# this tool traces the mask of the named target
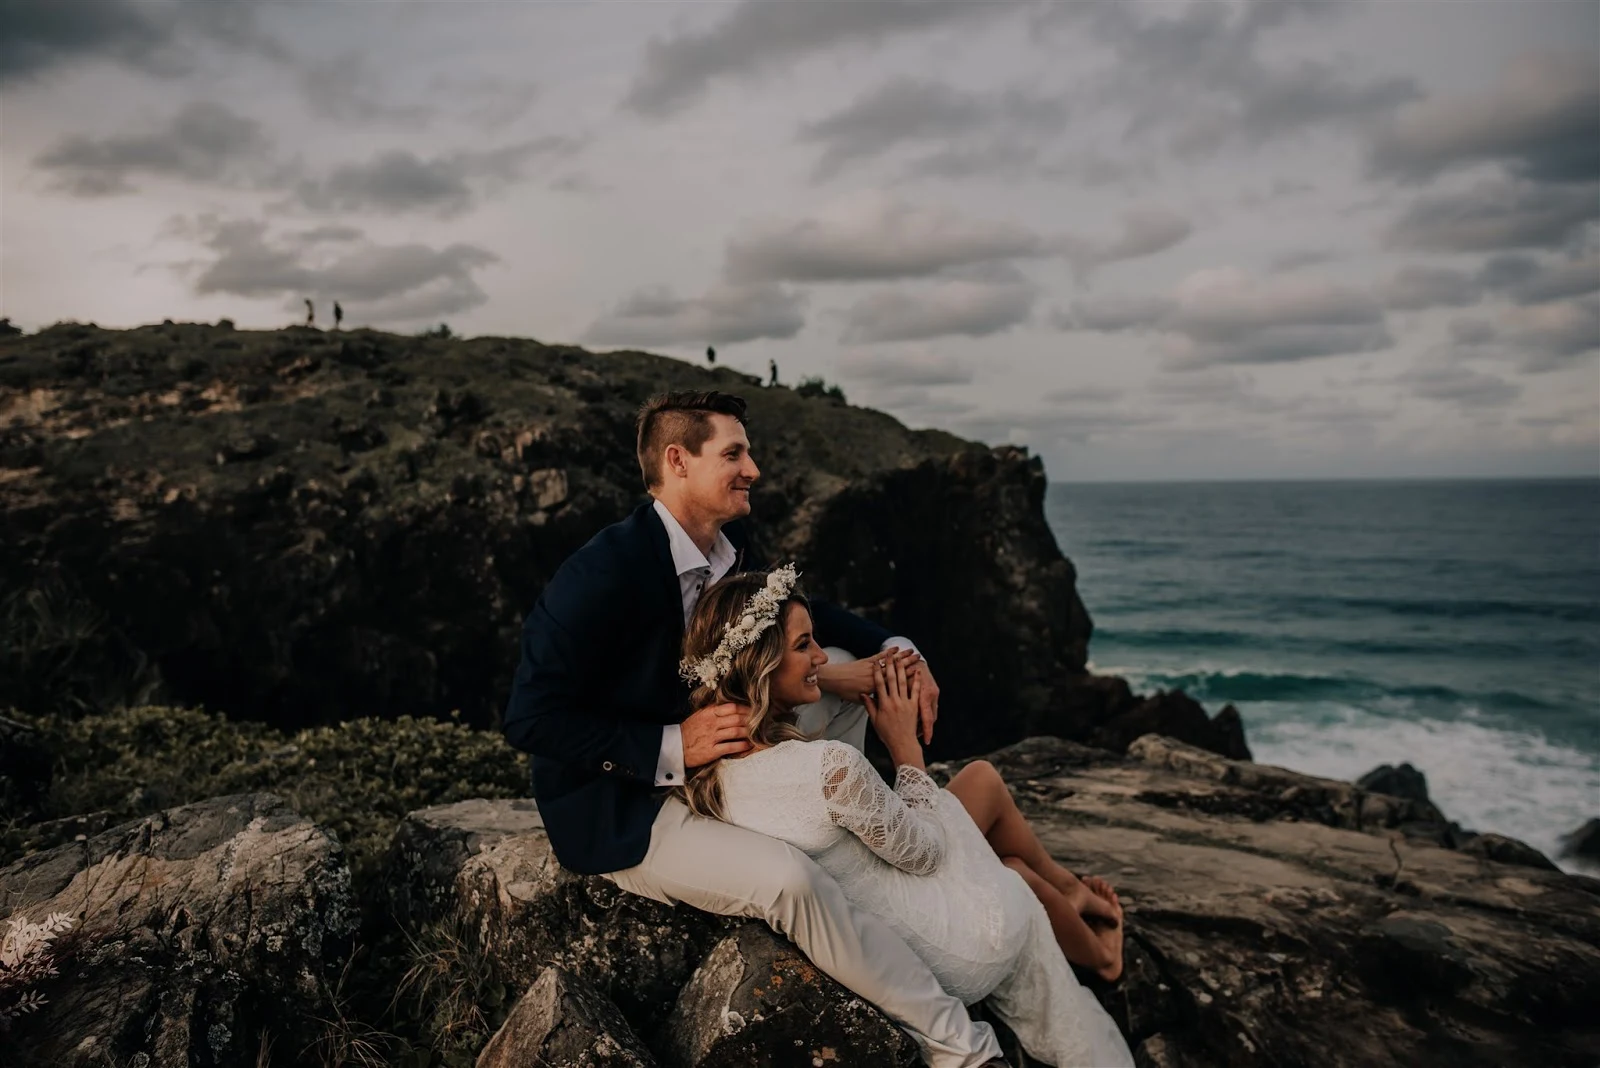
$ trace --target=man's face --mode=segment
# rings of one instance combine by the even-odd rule
[[[731,416],[712,412],[708,417],[714,431],[696,456],[680,450],[687,473],[684,489],[686,500],[696,510],[725,522],[748,515],[750,511],[750,486],[761,474],[752,457],[744,425]]]

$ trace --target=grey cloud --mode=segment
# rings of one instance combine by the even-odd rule
[[[1121,399],[1125,394],[1124,390],[1117,388],[1093,385],[1060,387],[1045,394],[1043,398],[1047,403],[1056,404],[1066,407],[1085,407],[1111,404]]]
[[[1270,264],[1270,269],[1276,272],[1287,272],[1332,261],[1335,257],[1333,252],[1323,249],[1290,249],[1274,257]]]
[[[1162,208],[1145,208],[1129,211],[1122,216],[1122,232],[1116,237],[1099,241],[1072,237],[1063,240],[1064,251],[1080,276],[1106,264],[1153,255],[1181,243],[1192,233],[1193,228],[1188,219]]]
[[[1600,258],[1591,253],[1580,257],[1566,257],[1553,260],[1521,255],[1502,255],[1493,257],[1485,263],[1478,276],[1480,284],[1484,287],[1501,293],[1517,303],[1527,304],[1540,303],[1583,295],[1600,289]]]
[[[99,59],[124,63],[153,73],[170,75],[185,72],[192,62],[192,52],[181,45],[183,36],[200,36],[234,50],[283,59],[283,46],[260,30],[254,19],[260,0],[220,3],[210,0],[7,0],[4,12],[4,33],[0,35],[0,85],[34,78],[74,62]]]
[[[1502,378],[1459,366],[1434,366],[1414,369],[1396,377],[1396,383],[1405,387],[1415,396],[1477,410],[1504,406],[1521,395],[1521,387]]]
[[[1380,351],[1393,345],[1392,339],[1381,324],[1362,325],[1348,324],[1285,324],[1258,327],[1229,341],[1190,341],[1171,353],[1168,366],[1175,368],[1200,367],[1224,364],[1262,364],[1295,362],[1319,357]]]
[[[347,53],[307,63],[300,70],[301,89],[310,107],[318,116],[336,121],[370,123],[375,122],[420,123],[434,115],[434,108],[416,103],[399,103],[378,85],[375,76],[363,56],[357,52]]]
[[[988,442],[1020,441],[1035,445],[1060,440],[1082,443],[1094,438],[1111,437],[1138,432],[1163,420],[1154,414],[1127,410],[1108,405],[1090,405],[1080,408],[1044,412],[986,413],[953,420],[952,429],[966,437]]]
[[[729,243],[726,258],[726,277],[742,281],[846,281],[922,277],[952,268],[1045,254],[1046,246],[1037,235],[1010,224],[975,221],[948,211],[921,208],[890,199],[878,198],[843,211],[790,224],[758,228]]]
[[[969,154],[969,167],[990,151],[1013,152],[1031,146],[997,145],[994,136],[999,129],[1036,133],[1061,129],[1070,110],[1063,99],[1039,96],[1017,89],[992,93],[972,93],[932,80],[903,78],[881,85],[838,112],[801,127],[799,140],[818,145],[823,151],[816,170],[819,178],[831,177],[849,165],[880,155],[909,142],[954,142],[961,146],[946,148],[947,161],[936,166],[948,172],[954,167],[955,153]],[[979,135],[980,144],[962,144],[974,135]]]
[[[1378,351],[1391,346],[1381,306],[1367,293],[1321,280],[1296,277],[1260,279],[1234,269],[1199,271],[1179,285],[1176,295],[1178,306],[1163,325],[1170,331],[1166,346],[1167,366],[1178,369],[1223,365],[1293,362],[1323,356]]]
[[[1452,340],[1458,345],[1469,346],[1480,346],[1490,343],[1498,336],[1495,327],[1490,321],[1472,318],[1455,318],[1450,321],[1449,329]]]
[[[652,40],[646,50],[644,63],[623,104],[642,115],[661,116],[680,110],[698,98],[712,81],[729,76],[748,76],[834,47],[855,42],[873,43],[895,34],[920,30],[968,19],[991,17],[1015,6],[1007,0],[876,0],[870,3],[773,3],[762,0],[745,0],[724,19],[702,32],[689,31],[670,38]]]
[[[198,102],[184,107],[165,128],[151,133],[94,139],[80,136],[64,140],[38,157],[35,165],[56,175],[58,187],[77,196],[104,196],[135,191],[131,180],[138,175],[212,183],[242,183],[250,177],[261,178],[270,167],[271,141],[259,123],[212,102]]]
[[[1548,182],[1600,180],[1600,65],[1591,54],[1527,54],[1510,65],[1500,82],[1486,95],[1430,99],[1410,107],[1374,139],[1369,160],[1375,173],[1407,179],[1425,179],[1454,167],[1490,161],[1504,162],[1517,175]]]
[[[428,211],[451,216],[474,205],[479,187],[501,187],[525,177],[530,162],[538,157],[563,158],[575,149],[575,141],[560,137],[547,137],[500,149],[460,153],[424,159],[407,150],[389,150],[366,162],[341,165],[324,178],[303,180],[295,186],[296,201],[312,211],[374,211],[386,213]]]
[[[1210,154],[1233,142],[1254,145],[1319,126],[1364,125],[1419,95],[1411,79],[1392,78],[1361,82],[1347,80],[1328,64],[1307,60],[1276,68],[1263,63],[1257,53],[1264,33],[1282,24],[1308,18],[1331,17],[1342,5],[1251,0],[1242,4],[1193,3],[1179,8],[1110,3],[1068,3],[1049,6],[1043,21],[1084,26],[1116,52],[1117,60],[1100,91],[1101,98],[1120,102],[1132,110],[1131,133],[1170,131],[1172,147],[1185,154]]]
[[[1385,243],[1394,248],[1441,252],[1495,251],[1531,247],[1554,247],[1563,245],[1600,216],[1600,186],[1571,184],[1558,186],[1524,182],[1490,181],[1459,191],[1435,193],[1419,197],[1387,230]]]
[[[1175,302],[1168,298],[1157,296],[1130,296],[1111,295],[1075,301],[1070,314],[1057,313],[1053,321],[1058,328],[1066,330],[1074,329],[1101,332],[1117,332],[1147,330],[1157,328],[1176,308]]]
[[[1408,265],[1396,271],[1381,289],[1382,299],[1389,308],[1400,310],[1420,310],[1440,306],[1457,307],[1473,304],[1481,297],[1482,287],[1478,280],[1466,272],[1445,268],[1416,265]]]
[[[740,285],[721,284],[698,298],[679,298],[663,287],[634,293],[600,318],[589,328],[585,339],[598,344],[650,346],[697,345],[708,343],[730,344],[764,338],[784,339],[795,336],[804,325],[804,295],[777,285],[760,283]]]
[[[952,417],[965,416],[977,407],[968,401],[958,399],[943,392],[935,392],[927,387],[912,385],[881,384],[877,385],[863,383],[859,390],[874,408],[891,413],[910,426],[936,424],[942,428],[948,426]],[[852,394],[858,390],[852,386]]]
[[[1509,307],[1500,316],[1499,323],[1503,338],[1522,354],[1522,369],[1533,372],[1558,370],[1572,365],[1577,358],[1600,349],[1600,297],[1589,297],[1578,300]]]
[[[384,245],[340,235],[338,253],[331,257],[318,251],[319,241],[270,241],[265,223],[244,220],[234,221],[203,220],[198,226],[214,256],[194,282],[197,294],[230,294],[248,298],[296,298],[308,296],[340,299],[362,320],[418,320],[463,311],[484,303],[486,296],[473,277],[475,271],[499,261],[492,253],[472,245],[458,244],[439,249],[419,244]]]
[[[847,343],[886,343],[956,335],[979,337],[999,333],[1027,320],[1037,295],[1034,287],[1024,281],[981,281],[955,278],[928,284],[916,291],[885,291],[872,294],[853,304],[846,312],[846,326],[841,340]]]
[[[921,388],[972,383],[974,377],[972,369],[952,357],[922,352],[896,354],[854,354],[843,357],[836,363],[840,377],[867,385],[891,388]]]
[[[956,181],[987,175],[999,175],[1011,180],[1020,174],[1030,174],[1042,179],[1072,182],[1089,188],[1116,184],[1131,185],[1150,178],[1155,170],[1146,160],[1121,160],[1092,150],[1051,157],[1042,148],[1053,141],[1030,134],[1001,130],[995,133],[961,139],[909,162],[902,171],[904,179],[910,181],[933,178]]]
[[[1149,386],[1148,393],[1173,409],[1190,410],[1197,406],[1232,418],[1250,416],[1269,416],[1296,412],[1303,407],[1305,400],[1268,395],[1260,391],[1254,378],[1231,367],[1211,367],[1160,375]]]

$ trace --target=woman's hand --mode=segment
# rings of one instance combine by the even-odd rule
[[[918,737],[920,688],[920,672],[908,675],[907,664],[914,654],[902,649],[883,653],[873,658],[874,692],[863,696],[870,721],[897,765],[907,764],[922,770],[926,770]]]
[[[881,652],[870,658],[844,661],[830,661],[818,668],[818,684],[825,692],[839,696],[842,700],[852,703],[863,703],[863,695],[874,691],[876,686],[874,667],[875,660],[887,656],[892,650]],[[906,663],[908,668],[920,660],[920,655],[913,653]]]

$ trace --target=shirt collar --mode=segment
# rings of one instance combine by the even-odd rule
[[[680,576],[691,572],[706,571],[716,577],[719,570],[724,574],[732,567],[736,559],[736,553],[731,542],[723,532],[719,531],[713,544],[710,560],[702,553],[669,510],[660,500],[654,500],[653,505],[666,530],[676,573]]]

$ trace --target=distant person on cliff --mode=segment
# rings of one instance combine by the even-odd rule
[[[769,359],[769,370],[770,374],[769,387],[776,387],[778,384],[778,367],[774,359]]]
[[[307,298],[304,302],[306,307],[306,316],[305,325],[309,327],[314,325],[315,319],[314,305],[311,299]]]
[[[716,353],[714,347],[708,346],[705,353],[708,364],[715,365],[716,361]]]
[[[967,764],[942,790],[928,775],[921,746],[919,698],[923,677],[901,649],[874,655],[874,690],[863,695],[870,720],[897,767],[892,790],[859,749],[804,727],[800,712],[821,698],[819,675],[830,659],[814,636],[810,602],[797,589],[798,574],[792,564],[776,571],[733,574],[703,592],[686,632],[683,667],[696,686],[690,701],[694,709],[731,703],[748,709],[753,752],[729,755],[694,771],[677,793],[692,812],[790,842],[835,878],[848,901],[888,923],[932,970],[943,988],[969,1005],[983,1000],[1015,1032],[1029,1056],[1051,1065],[1132,1066],[1132,1056],[1114,1021],[1073,975],[1069,959],[1112,981],[1121,973],[1123,931],[1118,921],[1098,933],[1084,921],[1078,898],[1093,899],[1120,920],[1120,907],[1109,886],[1087,887],[1050,857],[993,765],[981,760]]]
[[[503,729],[510,744],[533,755],[533,790],[555,857],[569,870],[606,876],[622,889],[669,904],[683,903],[720,915],[759,917],[795,942],[819,968],[879,1008],[913,1034],[926,1061],[937,1068],[966,1068],[999,1062],[999,1045],[989,1025],[972,1021],[963,1003],[942,989],[931,970],[884,921],[852,905],[832,877],[793,845],[694,813],[668,791],[684,783],[689,771],[750,750],[747,709],[724,701],[691,712],[679,664],[684,630],[706,585],[750,565],[741,519],[750,513],[750,489],[761,473],[750,453],[743,399],[720,392],[659,394],[641,407],[636,426],[636,452],[651,502],[599,533],[558,568],[527,618]],[[823,698],[797,711],[810,730],[862,747],[867,714],[859,697],[873,688],[874,655],[912,643],[829,603],[812,602],[818,642],[834,647],[816,677]],[[918,729],[927,741],[937,719],[938,687],[925,663],[911,668],[920,680]]]
[[[338,301],[334,301],[333,312],[335,320],[335,330],[341,329],[342,321],[344,315],[342,307]]]

